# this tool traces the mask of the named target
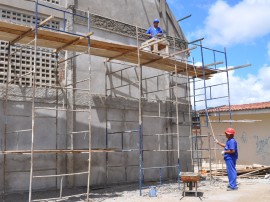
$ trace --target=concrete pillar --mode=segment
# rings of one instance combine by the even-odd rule
[[[73,146],[73,135],[71,134],[74,130],[74,124],[75,116],[74,118],[75,113],[71,111],[67,111],[66,115],[67,129],[66,128],[67,134],[66,139],[67,145],[67,149],[74,149]],[[74,65],[74,61],[72,60],[67,60],[65,64],[65,73],[66,85],[69,85],[73,83],[73,77],[74,79],[73,73],[75,70],[73,69]],[[73,110],[74,108],[74,99],[73,90],[68,90],[66,91],[67,105],[67,109]],[[74,173],[74,155],[72,154],[67,154],[67,173]],[[72,15],[66,15],[66,31],[72,32],[73,30],[73,20],[74,20]],[[65,6],[69,12],[73,12],[75,4],[75,0],[66,0],[66,4]],[[71,176],[67,177],[67,187],[73,187],[74,185],[74,176]],[[72,57],[74,54],[67,51],[65,53],[65,59]]]
[[[166,116],[168,117],[172,117],[173,115],[172,111],[176,111],[175,110],[174,104],[170,102],[166,102]],[[173,129],[173,127],[171,119],[167,119],[166,129],[166,133],[175,133],[175,131]],[[167,138],[167,148],[168,150],[172,149],[176,149],[174,148],[173,147],[173,137],[172,135],[168,135]],[[174,160],[175,161],[173,157],[174,157],[173,152],[167,152],[167,165],[173,165]],[[168,87],[171,87],[171,77],[169,74],[166,78],[166,82]],[[167,92],[167,96],[165,96],[171,100],[173,99],[173,97],[171,91],[172,90],[168,90]],[[170,178],[172,178],[174,174],[173,172],[169,172],[172,170],[168,169],[167,170],[167,176]]]

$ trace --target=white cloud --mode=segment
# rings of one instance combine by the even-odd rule
[[[218,45],[227,46],[239,43],[249,43],[258,37],[262,37],[270,33],[270,14],[269,10],[270,6],[270,0],[243,0],[234,6],[230,6],[225,0],[218,0],[209,8],[208,12],[208,16],[204,23],[204,28],[196,31],[192,34],[199,38],[202,37],[202,33],[206,38],[206,42],[212,45]]]
[[[229,71],[230,93],[231,100],[231,104],[237,104],[252,103],[257,102],[270,101],[270,66],[262,66],[259,70],[257,75],[250,74],[246,77],[240,77],[235,75],[235,71]],[[227,82],[226,79],[226,73],[215,74],[210,80],[207,80],[207,86],[211,86]],[[212,98],[220,97],[228,95],[227,90],[227,85],[219,85],[211,89]],[[216,107],[222,105],[228,105],[228,98],[222,99],[213,99],[212,101],[208,101],[208,107]],[[201,109],[206,107],[202,101],[197,107]],[[203,83],[201,82],[195,87],[198,88],[203,87]],[[210,98],[210,90],[208,87],[207,90],[208,98]],[[202,91],[195,93],[198,94],[203,93],[203,89]],[[198,100],[198,98],[195,99]]]

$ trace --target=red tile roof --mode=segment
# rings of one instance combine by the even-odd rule
[[[243,104],[237,105],[231,105],[231,111],[238,111],[251,110],[266,109],[270,109],[270,102],[262,102],[258,103]],[[224,112],[229,111],[229,106],[222,106],[218,107],[209,109],[208,110],[209,113],[214,112]]]

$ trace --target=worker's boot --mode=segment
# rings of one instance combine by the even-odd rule
[[[239,189],[237,188],[233,189],[229,187],[228,189],[227,187],[227,191],[235,191]]]

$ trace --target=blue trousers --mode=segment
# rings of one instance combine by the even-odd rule
[[[236,189],[237,187],[236,181],[237,177],[236,164],[236,159],[228,158],[229,159],[225,159],[227,172],[229,181],[230,188],[232,189]]]

